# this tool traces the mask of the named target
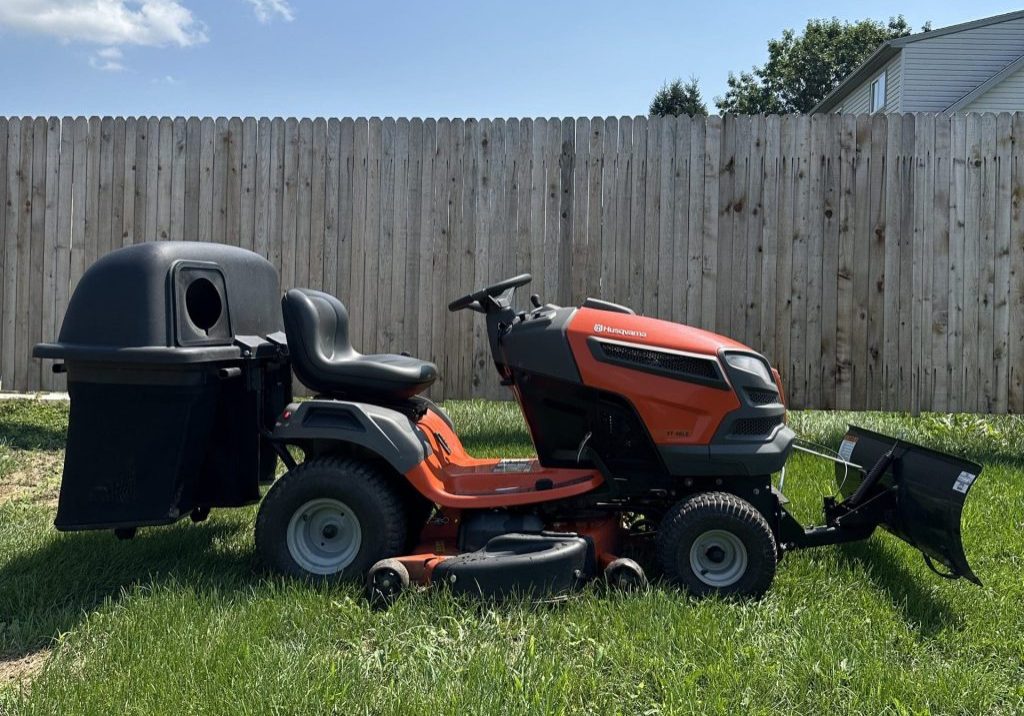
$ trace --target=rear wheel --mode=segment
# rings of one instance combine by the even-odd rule
[[[775,538],[767,521],[750,503],[729,493],[711,492],[695,495],[676,504],[662,520],[656,540],[658,557],[666,577],[696,596],[722,595],[755,598],[762,596],[772,583],[777,563]]]
[[[405,544],[407,523],[404,502],[387,475],[378,465],[351,458],[320,458],[305,463],[290,471],[275,482],[262,503],[257,518],[255,532],[256,548],[264,562],[274,570],[290,576],[328,581],[362,578],[370,567],[379,560],[400,554]]]

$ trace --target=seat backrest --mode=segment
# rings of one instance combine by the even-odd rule
[[[282,313],[293,369],[300,381],[312,389],[317,391],[324,380],[332,362],[353,356],[355,352],[349,340],[347,310],[339,299],[327,293],[311,289],[293,288],[286,292],[282,300]]]

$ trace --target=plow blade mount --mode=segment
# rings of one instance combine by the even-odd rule
[[[979,464],[851,425],[838,450],[841,458],[863,469],[836,463],[836,479],[844,501],[838,505],[846,515],[837,517],[840,522],[856,513],[875,521],[890,532],[921,551],[931,568],[944,576],[965,578],[980,585],[980,581],[969,566],[961,541],[961,515],[966,496],[982,469]],[[933,562],[942,563],[948,570],[948,574],[936,571]]]

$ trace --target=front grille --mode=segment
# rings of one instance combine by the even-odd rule
[[[754,388],[748,387],[745,390],[750,402],[756,405],[764,405],[779,403],[779,397],[777,392],[773,390]]]
[[[601,342],[600,347],[606,357],[620,363],[629,363],[648,368],[652,368],[679,374],[685,376],[714,381],[719,379],[718,370],[714,361],[678,354]]]
[[[783,420],[783,416],[767,416],[769,417],[747,418],[736,420],[732,428],[731,434],[738,436],[757,436],[766,435],[772,432]]]

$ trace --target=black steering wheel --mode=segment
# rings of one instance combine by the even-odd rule
[[[465,295],[449,303],[448,310],[454,312],[468,308],[481,312],[486,312],[484,302],[489,298],[495,298],[509,291],[529,284],[532,280],[531,274],[525,273],[498,282],[476,291]]]

